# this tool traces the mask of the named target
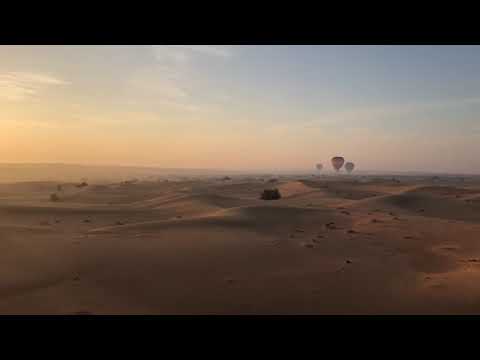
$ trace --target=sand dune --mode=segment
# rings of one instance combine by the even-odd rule
[[[79,190],[73,185],[64,187],[61,202],[50,202],[49,195],[56,187],[56,182],[0,185],[0,313],[45,314],[335,314],[480,313],[480,290],[476,285],[480,279],[480,245],[477,240],[480,229],[480,185],[470,181],[467,186],[453,185],[441,179],[431,183],[405,177],[400,181],[333,177],[318,179],[281,179],[275,182],[236,180],[141,181],[135,184],[110,183],[92,184]],[[259,199],[260,192],[266,187],[278,187],[283,196],[280,200],[264,201]]]
[[[472,198],[471,195],[479,192],[475,190],[461,189],[450,187],[441,187],[437,188],[427,187],[419,187],[393,195],[387,195],[381,196],[375,199],[369,199],[353,206],[369,207],[370,209],[379,208],[388,209],[394,211],[406,212],[422,216],[445,219],[476,222],[480,221],[480,204],[474,200],[476,196]]]

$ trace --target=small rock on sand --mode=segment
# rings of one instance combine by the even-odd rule
[[[336,227],[334,223],[335,222],[329,222],[331,223],[327,223],[325,226],[330,229],[335,229]]]
[[[444,247],[441,249],[451,251],[455,251],[458,249],[454,247]]]

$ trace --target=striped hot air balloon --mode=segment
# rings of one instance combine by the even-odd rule
[[[354,169],[355,166],[353,162],[348,162],[345,164],[345,168],[348,173],[351,173]]]
[[[335,170],[336,171],[338,172],[342,167],[345,161],[343,157],[336,156],[331,159],[331,161],[332,165]]]

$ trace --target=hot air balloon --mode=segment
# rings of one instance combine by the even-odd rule
[[[348,162],[345,164],[345,168],[348,173],[351,173],[354,169],[355,166],[353,162]]]
[[[333,157],[331,160],[332,165],[335,170],[336,171],[338,172],[340,170],[344,163],[344,159],[345,158],[336,156],[337,157]]]
[[[318,164],[316,164],[316,169],[320,171],[321,170],[323,169],[323,165],[320,163]]]

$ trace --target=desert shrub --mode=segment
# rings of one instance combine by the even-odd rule
[[[224,176],[226,177],[222,178],[223,181],[228,181],[232,179],[228,176]]]
[[[78,188],[81,188],[89,186],[88,185],[88,183],[84,181],[83,182],[75,186]]]
[[[50,201],[55,202],[61,201],[60,200],[59,196],[55,193],[54,193],[50,195]]]
[[[267,181],[270,183],[276,183],[278,180],[274,178]]]
[[[262,192],[261,197],[261,199],[266,200],[276,200],[281,198],[281,195],[278,189],[274,188],[276,189],[266,189]]]

